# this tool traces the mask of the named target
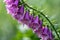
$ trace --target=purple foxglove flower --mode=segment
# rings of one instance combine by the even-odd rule
[[[29,17],[30,17],[29,12],[30,11],[26,11],[26,13],[24,15],[23,19],[21,20],[23,24],[27,24],[28,25],[31,21]]]
[[[25,14],[24,13],[24,6],[22,4],[19,8],[18,13],[21,15]]]
[[[33,19],[29,25],[33,30],[39,28],[40,26],[39,19],[37,15],[36,18]]]
[[[50,30],[46,27],[42,27],[41,29],[39,28],[34,31],[37,35],[40,39],[41,37],[41,40],[53,40],[53,36],[51,30]]]
[[[42,32],[43,30],[42,35],[42,39],[44,39],[44,38],[48,40],[53,40],[53,36],[51,30],[50,31],[47,27],[43,27],[43,28]]]
[[[17,13],[16,14],[15,16],[14,14],[14,18],[18,20],[19,21],[23,18],[24,14],[24,6],[22,4],[19,8]]]
[[[38,16],[34,17],[35,16],[30,15],[29,11],[26,11],[24,14],[24,6],[23,5],[19,6],[18,3],[19,5],[19,0],[4,0],[4,1],[6,4],[6,8],[8,13],[10,14],[16,19],[20,22],[27,25],[31,28],[32,28],[34,32],[38,35],[39,38],[41,38],[41,40],[53,40],[53,39],[52,35],[53,37],[51,30],[50,30],[46,27],[42,27],[43,22],[41,20],[40,21]]]
[[[12,15],[16,14],[18,10],[18,8],[14,6],[12,8],[10,5],[6,5],[7,12],[11,14]]]
[[[41,36],[42,40],[53,40],[53,36],[51,30],[50,31],[47,27],[43,27],[42,30],[42,32]]]
[[[14,0],[16,1],[12,3],[12,5],[17,7],[19,3],[19,0]]]
[[[16,14],[18,10],[18,6],[19,0],[7,0],[9,1],[5,0],[7,12],[12,15],[12,16]]]
[[[32,31],[35,33],[39,38],[41,38],[42,28],[38,28]]]

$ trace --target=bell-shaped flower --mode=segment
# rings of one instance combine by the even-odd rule
[[[18,6],[19,0],[7,0],[9,1],[5,0],[6,4],[7,2],[6,6],[7,12],[12,15],[12,16],[16,14],[18,10]],[[9,3],[11,4],[8,4]]]
[[[42,40],[53,40],[53,36],[51,30],[50,30],[46,27],[41,28],[43,29],[42,32],[41,36]]]
[[[18,13],[21,15],[25,14],[24,13],[24,6],[22,4],[19,8]]]
[[[7,12],[12,15],[16,14],[18,10],[18,8],[14,6],[12,7],[9,5],[10,6],[6,5]]]
[[[51,30],[50,30],[46,27],[42,27],[41,29],[39,28],[34,30],[34,33],[40,38],[42,39],[40,40],[53,40],[53,36]]]
[[[37,15],[34,19],[33,17],[33,19],[29,25],[32,29],[34,29],[38,28],[40,24],[39,23],[39,19]]]
[[[16,14],[15,16],[14,14],[14,18],[20,21],[23,17],[24,15],[24,6],[22,4],[19,8],[17,13]]]
[[[29,11],[25,11],[27,12],[25,13],[23,19],[21,20],[23,24],[27,24],[28,25],[30,21],[31,21],[29,17],[30,15],[29,16]]]
[[[19,6],[19,0],[15,0],[11,5],[16,6],[16,7]]]

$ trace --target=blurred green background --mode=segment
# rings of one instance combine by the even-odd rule
[[[0,0],[0,40],[39,40],[39,39],[32,31],[32,30],[27,27],[26,28],[26,24],[24,28],[21,23],[20,25],[16,20],[11,17],[11,15],[7,14],[6,8],[5,7],[5,3],[4,5],[3,0]],[[60,34],[60,0],[25,0],[28,5],[32,6],[32,7],[37,9],[38,10],[43,11],[43,12],[51,21],[54,25],[59,34]],[[55,36],[55,40],[58,40],[56,36],[56,34],[54,34]],[[7,1],[8,1],[9,0],[7,0]]]

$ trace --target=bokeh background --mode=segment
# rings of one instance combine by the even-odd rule
[[[39,38],[35,35],[31,29],[29,29],[26,25],[22,26],[24,25],[18,23],[15,19],[10,16],[12,15],[7,14],[6,8],[5,7],[5,3],[3,3],[3,0],[0,0],[0,40],[39,40]],[[34,8],[35,8],[40,11],[44,11],[43,12],[51,21],[54,25],[59,35],[60,35],[60,0],[25,0],[26,3]],[[55,37],[55,40],[59,40],[58,39],[54,31],[53,34],[55,35],[54,39]],[[7,1],[8,1],[9,0],[7,0]],[[36,12],[36,14],[37,14],[37,13]]]

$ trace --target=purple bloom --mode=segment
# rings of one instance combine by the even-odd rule
[[[42,39],[51,40],[53,40],[53,36],[51,30],[50,30],[46,27],[41,28],[43,29],[42,32]]]
[[[15,15],[17,13],[18,9],[18,7],[9,5],[6,5],[7,12],[12,15]]]
[[[19,0],[7,0],[9,1],[5,0],[3,1],[7,4],[6,5],[7,12],[13,16],[14,15],[17,13],[18,9]]]
[[[32,19],[31,23],[29,25],[33,30],[38,28],[41,27],[39,18],[38,17],[37,15],[36,17]]]
[[[31,21],[29,17],[30,17],[29,12],[30,11],[26,11],[26,14],[25,12],[23,19],[22,17],[21,21],[23,24],[27,24],[28,25]]]
[[[15,16],[14,14],[14,18],[18,20],[19,21],[23,18],[24,14],[24,6],[22,4],[19,8],[17,13],[16,14]]]
[[[41,37],[41,40],[53,40],[53,36],[51,30],[50,30],[46,27],[42,27],[42,29],[39,29],[35,30],[36,35],[37,34],[40,39]]]
[[[41,38],[42,28],[38,27],[40,28],[38,28],[32,31],[40,38]]]
[[[24,7],[25,6],[21,5],[18,10],[18,14],[23,15],[24,13]]]
[[[42,27],[43,25],[42,24],[43,24],[42,20],[40,20],[38,16],[35,17],[33,15],[30,15],[30,12],[29,11],[26,11],[26,12],[24,11],[24,5],[19,5],[20,0],[4,0],[5,3],[6,3],[6,8],[8,13],[12,15],[14,18],[17,19],[18,21],[29,26],[29,28],[32,28],[35,34],[36,33],[40,39],[41,38],[41,40],[53,40],[53,36],[51,30],[49,30],[47,27]],[[25,12],[25,13],[24,12]]]

